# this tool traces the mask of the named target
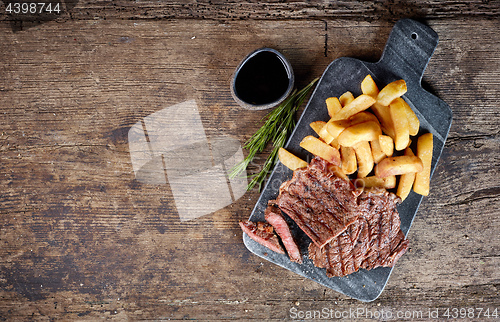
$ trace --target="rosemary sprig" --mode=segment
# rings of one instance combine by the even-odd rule
[[[244,148],[249,150],[249,153],[245,159],[234,166],[231,170],[229,177],[234,178],[244,171],[257,154],[263,151],[269,142],[271,141],[273,145],[273,149],[264,164],[262,170],[255,174],[249,177],[253,177],[246,189],[251,190],[257,183],[260,191],[264,180],[273,168],[275,164],[279,148],[283,146],[295,126],[295,113],[302,104],[310,91],[319,78],[316,78],[300,91],[294,90],[288,98],[276,108],[271,111],[266,117],[265,124],[245,143]]]

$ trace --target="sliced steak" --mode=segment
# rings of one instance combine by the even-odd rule
[[[284,250],[280,244],[278,238],[274,232],[272,225],[264,222],[256,222],[246,221],[240,221],[239,223],[242,230],[251,238],[258,243],[268,248],[273,251],[281,254],[285,254]]]
[[[363,192],[359,197],[359,207],[362,213],[360,217],[343,232],[322,248],[311,242],[309,248],[309,257],[317,267],[326,268],[326,273],[328,277],[348,275],[362,268],[369,270],[379,266],[392,267],[408,248],[408,242],[400,228],[400,220],[396,205],[401,201],[394,193],[389,193],[384,189],[374,189]]]
[[[286,221],[279,208],[271,204],[265,209],[265,218],[267,222],[271,224],[283,243],[291,261],[296,262],[302,264],[302,259],[300,251],[290,231],[290,229]]]
[[[325,245],[340,234],[359,217],[360,213],[357,206],[358,193],[350,181],[337,177],[329,167],[329,163],[318,157],[312,160],[307,168],[295,170],[292,179],[283,183],[280,188],[276,203],[280,209],[296,222],[299,227],[306,233],[319,248]]]

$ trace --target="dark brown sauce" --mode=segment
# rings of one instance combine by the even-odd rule
[[[290,79],[285,64],[275,53],[263,51],[258,53],[245,61],[236,76],[234,87],[236,95],[242,100],[250,104],[258,105],[262,105],[274,102],[281,98],[287,91]]]

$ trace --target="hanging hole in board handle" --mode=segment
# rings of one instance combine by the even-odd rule
[[[418,38],[418,34],[414,32],[411,34],[411,38],[414,40],[416,40]]]

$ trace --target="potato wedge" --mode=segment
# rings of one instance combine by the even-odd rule
[[[374,140],[370,141],[370,143],[373,159],[375,163],[378,163],[387,156],[380,146],[380,142],[378,138],[377,138]]]
[[[345,174],[351,174],[357,171],[357,162],[355,150],[351,147],[347,147],[341,146],[340,149],[341,159],[342,165],[342,169]]]
[[[362,178],[358,178],[352,181],[356,189],[364,189],[378,187],[382,188],[391,189],[395,187],[396,185],[396,176],[390,176],[385,178],[381,178],[374,176],[367,176],[369,177]]]
[[[331,120],[327,122],[325,127],[327,131],[332,137],[336,138],[348,127],[352,125],[350,120],[343,120],[333,121]]]
[[[413,173],[407,173],[400,176],[398,188],[396,193],[401,199],[403,201],[406,199],[410,192],[413,185],[415,179],[416,173],[412,172]]]
[[[407,87],[405,81],[401,79],[402,80],[397,80],[392,82],[388,84],[378,93],[377,98],[377,102],[384,106],[388,106],[392,101],[401,96],[407,92]]]
[[[375,166],[375,175],[378,177],[383,178],[394,175],[399,175],[412,172],[419,172],[423,170],[423,164],[420,158],[416,156],[397,156],[395,157],[389,157],[384,159]]]
[[[385,154],[387,156],[392,156],[394,152],[394,144],[393,139],[389,136],[384,135],[380,135],[378,139],[379,139],[379,143],[382,150]]]
[[[370,146],[367,141],[361,141],[353,147],[354,151],[355,149],[358,166],[358,171],[357,178],[364,178],[372,171],[374,164]]]
[[[330,144],[331,146],[338,150],[339,148],[340,150],[340,144],[338,143],[338,139],[336,138],[334,139],[330,142]]]
[[[291,170],[294,171],[297,169],[303,168],[308,166],[308,163],[305,161],[296,156],[285,149],[280,147],[278,151],[278,157],[281,163]]]
[[[337,113],[342,109],[342,105],[337,97],[331,97],[326,99],[326,103],[329,116],[331,117]]]
[[[394,133],[394,129],[391,116],[389,111],[389,107],[388,106],[384,106],[377,102],[375,102],[371,107],[371,108],[377,117],[380,122],[383,132],[390,136],[394,138],[395,134]]]
[[[402,174],[400,177],[398,186],[396,194],[398,196],[402,199],[402,201],[406,199],[409,194],[412,188],[413,184],[415,180],[415,174],[416,173],[412,172],[410,173]],[[412,156],[414,156],[414,152],[409,147],[405,149],[405,155]]]
[[[361,83],[361,90],[363,94],[369,95],[375,98],[376,98],[379,92],[379,90],[371,75],[369,74],[368,74]]]
[[[355,179],[352,181],[356,189],[365,189],[377,187],[384,187],[384,180],[385,179],[374,176],[367,176],[369,177],[359,178]]]
[[[395,175],[391,175],[393,176],[390,176],[383,178],[384,182],[384,188],[388,189],[392,189],[396,187],[397,180]]]
[[[420,123],[418,118],[415,113],[409,105],[404,99],[400,97],[395,100],[398,104],[401,104],[404,108],[407,117],[409,130],[409,135],[414,136],[418,134],[420,126]]]
[[[368,121],[351,126],[342,131],[338,137],[338,141],[341,146],[351,147],[362,141],[370,141],[378,139],[378,136],[382,134],[380,127],[378,124],[372,121]]]
[[[325,143],[330,144],[335,138],[329,134],[326,128],[326,123],[325,126],[321,129],[320,130],[318,134],[319,136]]]
[[[395,149],[399,151],[404,149],[408,146],[409,142],[409,128],[407,115],[404,104],[400,101],[404,100],[395,100],[390,104],[389,109],[393,123],[394,127],[395,134],[394,141],[395,145]]]
[[[343,120],[338,120],[336,121],[332,119],[326,123],[326,129],[330,135],[336,138],[347,128],[354,125],[368,121],[372,121],[378,123],[376,116],[371,113],[363,111],[354,115],[347,119]]]
[[[432,161],[433,147],[433,137],[432,133],[427,133],[422,135],[418,138],[417,145],[417,156],[422,160],[423,166],[423,170],[416,174],[415,181],[413,185],[413,190],[417,193],[421,195],[426,196],[429,194],[430,180],[431,165]]]
[[[300,142],[300,146],[314,155],[318,156],[331,163],[335,165],[340,165],[340,154],[338,150],[322,141],[319,139],[312,136],[307,136]]]
[[[309,124],[310,126],[323,141],[328,144],[333,143],[331,142],[335,139],[326,131],[326,122],[322,121],[314,121]]]
[[[346,119],[355,114],[367,109],[377,101],[371,96],[365,94],[361,94],[361,95],[357,97],[351,102],[342,108],[342,110],[335,114],[332,118],[333,121]]]
[[[373,114],[367,111],[362,111],[348,118],[349,122],[350,120],[350,125],[354,125],[360,123],[370,121],[377,122],[375,123],[380,124],[378,118]]]
[[[319,134],[321,130],[326,124],[326,122],[322,121],[314,121],[309,124],[311,128],[315,131],[315,133],[319,135]]]
[[[354,100],[354,95],[349,91],[347,91],[339,97],[339,100],[342,106],[345,106]]]

